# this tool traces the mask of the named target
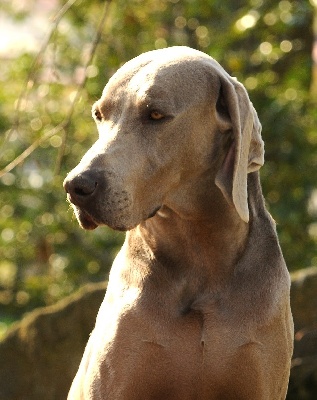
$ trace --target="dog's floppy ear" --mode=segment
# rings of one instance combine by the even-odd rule
[[[227,201],[235,206],[236,210],[244,222],[249,222],[248,194],[247,193],[247,174],[258,170],[264,163],[264,144],[261,135],[261,126],[256,112],[243,85],[238,82],[233,78],[224,75],[220,77],[221,85],[218,101],[217,113],[219,119],[225,119],[220,114],[226,108],[227,118],[232,136],[232,141],[221,166],[216,176],[215,182],[222,192]]]

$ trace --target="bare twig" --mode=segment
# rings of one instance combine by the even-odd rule
[[[84,66],[84,72],[82,80],[78,86],[67,117],[64,131],[62,137],[62,143],[59,149],[58,159],[56,163],[55,174],[57,175],[60,171],[62,160],[64,155],[67,138],[67,129],[71,121],[71,118],[74,111],[75,106],[79,99],[82,91],[85,86],[87,79],[87,69],[91,64],[101,39],[102,34],[106,19],[108,15],[108,10],[112,0],[109,0],[105,2],[104,10],[97,30],[94,38],[92,44],[89,55],[86,62]]]
[[[71,120],[76,104],[80,98],[81,92],[85,85],[87,80],[87,68],[91,63],[101,38],[103,29],[108,13],[108,9],[111,3],[111,0],[107,0],[105,4],[104,10],[94,39],[92,45],[87,61],[84,66],[85,72],[83,80],[79,84],[67,115],[64,121],[56,127],[51,130],[44,135],[37,139],[22,153],[0,171],[0,178],[4,175],[9,172],[22,162],[42,143],[54,135],[63,130],[62,143],[59,153],[55,173],[59,172],[61,163],[64,153],[67,138],[67,134],[66,132]],[[27,81],[25,87],[18,100],[16,108],[18,116],[7,136],[3,145],[8,141],[12,133],[19,126],[19,112],[23,101],[26,97],[38,64],[61,19],[70,7],[74,4],[76,0],[69,0],[59,12],[54,19],[54,25],[47,38],[43,44],[33,63],[27,78]]]
[[[15,110],[15,119],[11,128],[8,132],[1,147],[0,152],[0,157],[4,151],[5,147],[8,142],[14,131],[18,129],[20,122],[20,116],[21,106],[23,102],[27,99],[29,91],[33,86],[35,78],[38,68],[41,64],[43,55],[48,45],[57,29],[58,25],[62,18],[69,9],[77,0],[68,0],[62,8],[56,15],[53,19],[53,24],[47,36],[43,42],[39,51],[35,57],[29,70],[24,87],[19,96],[16,103]]]
[[[65,129],[65,122],[64,122],[59,125],[55,127],[48,132],[44,135],[35,140],[32,144],[17,157],[4,168],[0,171],[0,178],[4,175],[9,172],[22,162],[42,143],[62,130]]]

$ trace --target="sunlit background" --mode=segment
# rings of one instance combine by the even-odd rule
[[[174,45],[189,45],[205,52],[216,58],[230,74],[237,77],[246,87],[263,124],[263,136],[266,143],[266,162],[261,175],[268,208],[277,222],[281,243],[289,269],[293,271],[317,264],[317,196],[316,181],[317,147],[316,100],[317,95],[315,63],[317,52],[314,48],[315,1],[238,0],[160,0],[105,1],[2,0],[0,10],[0,165],[1,173],[0,186],[0,336],[4,335],[10,323],[36,307],[51,304],[74,291],[86,282],[105,280],[113,258],[122,242],[123,236],[106,228],[99,228],[91,233],[80,229],[66,201],[62,183],[66,173],[76,165],[80,158],[96,138],[96,129],[90,115],[91,105],[100,95],[108,79],[122,63],[144,51]]]

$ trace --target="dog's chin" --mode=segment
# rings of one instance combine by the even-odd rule
[[[75,214],[79,224],[83,229],[88,230],[92,230],[96,229],[99,225],[99,223],[94,220],[89,214],[80,209],[76,207],[73,207],[74,209]]]
[[[74,211],[79,224],[83,229],[88,230],[93,230],[100,226],[105,225],[115,230],[125,232],[123,231],[128,231],[136,227],[140,223],[130,224],[121,224],[117,221],[98,221],[88,213],[78,207],[73,205]],[[155,216],[160,207],[156,207],[145,219],[151,218]]]
[[[97,228],[99,226],[107,226],[112,229],[119,231],[127,231],[135,227],[133,226],[126,226],[117,222],[104,221],[100,219],[98,219],[98,220],[89,214],[89,213],[78,207],[73,205],[74,212],[78,222],[81,227],[86,230],[93,230]]]

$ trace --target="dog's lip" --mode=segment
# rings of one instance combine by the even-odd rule
[[[81,219],[80,220],[80,225],[86,230],[93,230],[97,228],[99,226],[94,221],[88,218],[83,218]]]
[[[76,201],[76,198],[72,197],[73,196],[69,193],[67,193],[67,201],[73,205],[79,207],[77,206],[81,206],[80,205],[79,201]]]
[[[93,218],[92,216],[85,211],[77,207],[76,208],[76,215],[79,223],[82,228],[88,230],[92,230],[96,229],[99,225]]]
[[[78,221],[80,225],[83,229],[90,230],[94,230],[100,225],[107,225],[111,227],[116,230],[122,231],[126,231],[134,228],[134,226],[115,225],[113,226],[110,224],[99,222],[89,213],[85,209],[80,206],[76,200],[72,197],[70,193],[67,193],[67,199],[69,203],[71,203]],[[148,216],[146,219],[153,218],[161,208],[161,206],[157,206]]]
[[[152,212],[151,212],[147,218],[148,219],[154,217],[156,214],[161,208],[161,206],[156,207]]]

